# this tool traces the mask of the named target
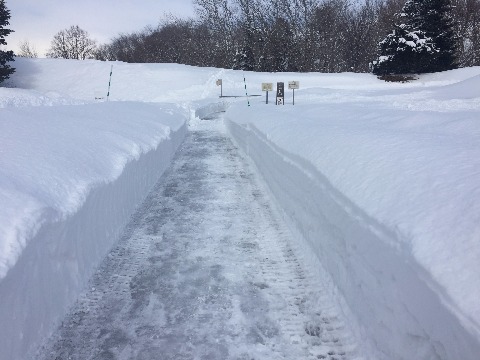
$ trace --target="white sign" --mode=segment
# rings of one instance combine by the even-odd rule
[[[103,92],[99,90],[95,90],[94,93],[95,100],[103,100],[105,96]]]
[[[299,89],[299,81],[289,81],[288,84],[288,88],[291,89]]]
[[[262,91],[273,91],[273,83],[262,83]]]
[[[218,79],[216,82],[217,87],[218,86],[221,86],[222,84],[222,79]]]

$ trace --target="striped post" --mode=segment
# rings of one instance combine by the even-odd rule
[[[245,91],[247,99],[248,106],[250,106],[248,94],[247,89],[245,75],[244,76],[244,81]]]
[[[110,89],[111,85],[111,81],[113,70],[113,65],[111,65],[111,68],[109,82],[107,96],[107,102],[109,101]]]

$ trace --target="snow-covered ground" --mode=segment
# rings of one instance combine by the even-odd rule
[[[192,121],[195,109],[203,114],[228,108],[225,118],[232,136],[256,164],[283,214],[313,265],[325,268],[336,286],[339,298],[372,359],[477,359],[480,352],[480,158],[480,67],[423,76],[409,84],[385,83],[368,74],[264,74],[166,64],[134,64],[114,63],[110,102],[94,99],[106,94],[112,62],[17,59],[17,72],[0,92],[0,338],[0,359],[22,359],[47,335],[78,294],[133,212],[165,169],[186,132],[186,122]],[[300,80],[300,88],[295,94],[295,106],[291,105],[291,91],[286,90],[286,105],[278,106],[265,104],[263,97],[239,98],[230,105],[219,101],[215,80],[223,78],[223,95],[244,95],[244,75],[249,94],[261,94],[261,82]]]
[[[105,258],[86,290],[68,313],[60,327],[39,351],[36,360],[64,359],[74,360],[139,359],[189,359],[230,360],[245,359],[365,360],[360,354],[358,344],[329,290],[333,287],[328,276],[319,277],[305,265],[289,230],[272,206],[268,193],[251,165],[228,135],[222,120],[209,116],[209,121],[191,121],[190,131],[169,168],[133,216],[119,242]]]

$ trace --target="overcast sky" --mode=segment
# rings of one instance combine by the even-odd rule
[[[6,0],[6,6],[11,12],[10,24],[8,28],[15,31],[5,38],[8,44],[7,49],[17,51],[19,42],[27,39],[37,50],[42,57],[50,45],[50,41],[57,32],[73,25],[78,25],[89,33],[91,37],[101,43],[105,43],[120,33],[128,33],[142,29],[148,25],[156,25],[169,13],[182,18],[194,16],[194,8],[191,0]]]

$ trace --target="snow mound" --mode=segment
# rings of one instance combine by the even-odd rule
[[[76,212],[82,205],[89,192],[99,184],[112,182],[119,177],[128,162],[138,159],[140,155],[156,148],[160,142],[169,138],[170,126],[178,127],[179,119],[164,110],[161,122],[157,113],[162,111],[161,106],[127,103],[105,103],[94,105],[31,108],[27,107],[20,110],[4,110],[0,125],[0,143],[2,143],[2,155],[0,159],[0,200],[2,204],[0,222],[0,278],[3,278],[16,261],[29,240],[43,223],[59,221]]]
[[[436,96],[440,99],[444,100],[457,99],[474,99],[479,101],[480,97],[480,75],[478,75],[473,77],[459,82],[451,85],[446,86],[436,91]]]
[[[0,359],[21,359],[41,341],[81,289],[89,275],[119,234],[133,211],[169,163],[186,130],[186,120],[198,125],[200,116],[228,108],[229,127],[239,144],[253,157],[304,249],[326,267],[344,299],[372,358],[387,359],[477,359],[480,348],[480,224],[480,136],[479,67],[422,75],[410,83],[386,83],[369,74],[257,73],[169,64],[131,64],[112,62],[17,58],[14,65],[18,70],[0,91],[0,324]],[[300,81],[293,108],[291,89],[285,92],[285,106],[273,106],[274,94],[270,93],[270,103],[267,107],[261,83]],[[220,100],[216,79],[223,79],[223,95],[236,97]],[[109,103],[105,101],[113,65]]]

